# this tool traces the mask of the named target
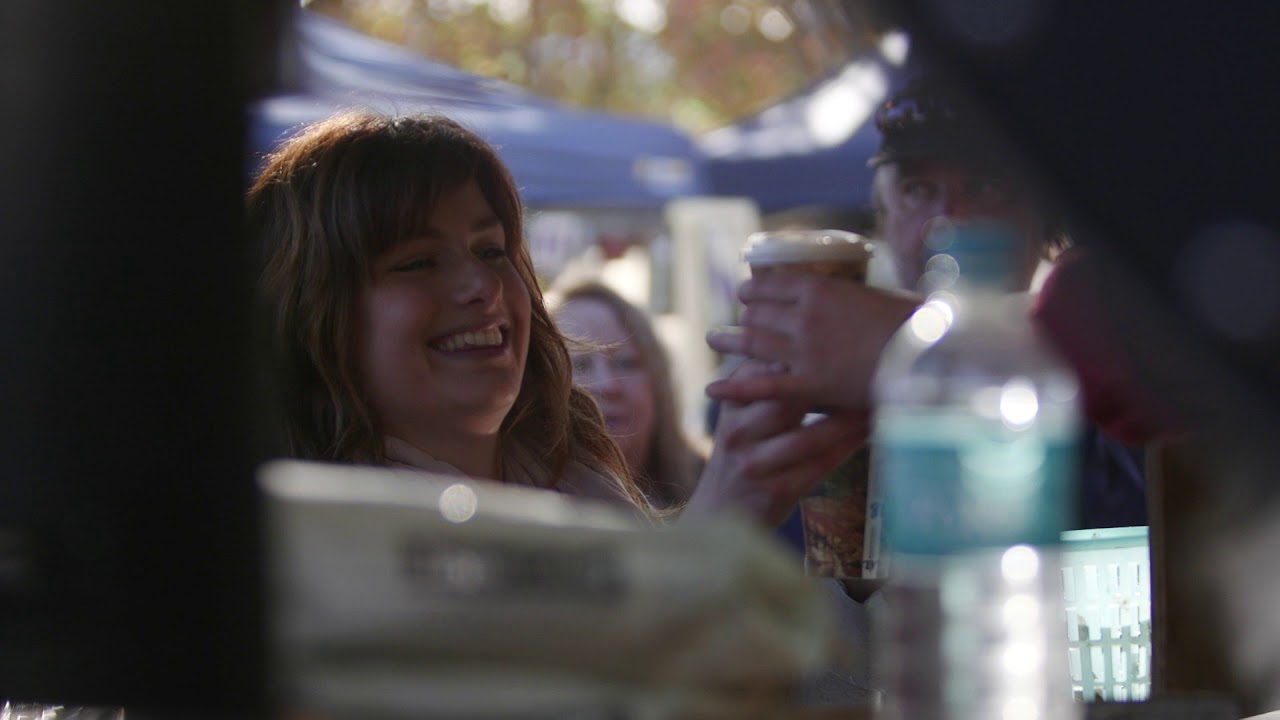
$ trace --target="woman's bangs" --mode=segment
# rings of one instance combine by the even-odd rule
[[[406,145],[394,148],[395,154],[377,171],[369,174],[369,180],[364,186],[368,219],[372,232],[366,243],[368,254],[372,258],[397,245],[426,233],[440,197],[473,177],[473,159],[458,154],[456,149],[421,147]]]

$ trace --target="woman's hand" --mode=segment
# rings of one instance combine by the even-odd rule
[[[710,384],[707,394],[719,400],[742,402],[776,400],[800,407],[865,411],[869,403],[869,387],[881,353],[889,338],[919,304],[918,297],[866,287],[843,278],[785,271],[771,273],[743,282],[738,296],[745,305],[740,330],[710,332],[707,343],[717,351],[748,356],[767,365],[773,372],[736,376]]]
[[[685,510],[685,516],[728,510],[744,512],[769,527],[776,527],[787,517],[801,498],[846,456],[866,443],[867,419],[864,413],[837,413],[803,425],[808,406],[767,400],[748,403],[724,402],[716,430],[714,449],[695,492]],[[731,379],[745,381],[768,375],[769,370],[759,363],[747,362],[738,368]]]

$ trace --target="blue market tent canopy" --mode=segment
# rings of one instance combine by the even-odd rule
[[[340,23],[308,11],[298,11],[296,24],[300,85],[298,93],[272,97],[258,103],[250,110],[250,139],[254,152],[265,152],[304,123],[324,118],[344,108],[359,107],[394,113],[429,111],[444,114],[466,125],[494,144],[515,178],[525,203],[535,207],[655,209],[672,198],[706,193],[705,172],[692,141],[676,129],[660,123],[574,109],[502,82],[479,77],[425,58],[405,48],[368,37]]]
[[[752,198],[764,214],[805,208],[854,213],[868,210],[872,172],[865,163],[878,147],[879,136],[871,119],[876,107],[898,84],[902,71],[876,53],[851,62],[842,71],[807,90],[737,124],[705,133],[698,142],[707,159],[707,171],[712,192],[719,195],[734,195]]]

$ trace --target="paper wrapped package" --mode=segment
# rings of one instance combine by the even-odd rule
[[[605,688],[683,688],[709,693],[788,688],[830,659],[835,621],[829,598],[773,540],[746,522],[727,518],[654,529],[615,509],[545,491],[428,475],[414,471],[285,461],[269,465],[261,472],[267,499],[273,615],[278,667],[287,686],[299,677],[357,677],[375,667],[384,679],[420,672],[441,682],[443,668],[494,668],[523,677],[560,677]]]

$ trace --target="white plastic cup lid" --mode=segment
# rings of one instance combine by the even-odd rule
[[[742,257],[750,265],[757,266],[792,263],[823,262],[850,262],[867,263],[874,252],[874,245],[865,238],[852,232],[837,230],[784,230],[752,233]]]

